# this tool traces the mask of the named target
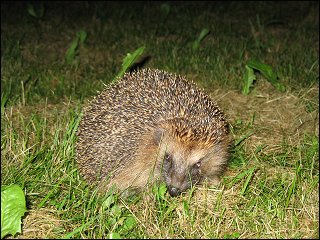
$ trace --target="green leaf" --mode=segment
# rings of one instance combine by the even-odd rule
[[[137,49],[132,53],[127,53],[127,55],[124,59],[122,65],[122,67],[120,71],[115,78],[116,79],[117,79],[123,76],[126,71],[142,54],[144,52],[145,46],[143,46]]]
[[[77,32],[76,36],[73,40],[71,44],[66,53],[65,57],[66,61],[68,64],[72,64],[76,55],[77,50],[79,45],[79,43],[84,43],[87,37],[87,32],[83,30],[81,30]]]
[[[39,18],[43,17],[44,13],[44,8],[43,4],[40,4],[40,5],[38,13],[36,11],[33,5],[31,4],[27,4],[27,10],[29,14],[30,15],[35,18]]]
[[[254,73],[253,69],[247,66],[245,66],[246,70],[244,78],[244,84],[242,92],[244,95],[248,95],[250,91],[250,87],[251,87],[254,81],[255,79],[256,81],[256,77]]]
[[[77,36],[78,38],[81,43],[84,43],[87,37],[87,32],[83,30],[81,30],[77,32]]]
[[[121,216],[122,212],[120,207],[117,205],[115,205],[111,208],[110,213],[110,214],[116,218]]]
[[[284,92],[285,90],[285,86],[279,82],[277,74],[273,71],[272,67],[268,65],[255,60],[250,60],[247,64],[247,66],[251,68],[259,71],[278,91]]]
[[[272,67],[266,64],[264,64],[258,61],[254,60],[250,60],[247,64],[248,67],[255,69],[259,71],[269,80],[273,82],[277,81],[277,75],[273,72]]]
[[[78,46],[78,38],[75,38],[72,42],[66,53],[65,59],[66,57],[66,62],[69,64],[71,64],[74,59],[76,52],[76,50]]]
[[[198,41],[201,42],[210,32],[208,29],[204,28],[201,32],[198,38]]]
[[[211,32],[208,29],[204,28],[201,32],[199,36],[193,43],[192,47],[193,51],[195,51],[199,49],[201,41],[203,41],[203,39]]]
[[[36,18],[38,17],[33,6],[34,5],[28,4],[27,5],[27,10],[29,14],[30,15]]]
[[[125,221],[127,217],[123,216],[120,215],[118,219],[116,221],[117,226],[116,224],[117,228],[119,228],[121,226],[123,226]]]
[[[9,234],[14,235],[17,233],[21,233],[21,218],[25,213],[27,211],[26,206],[25,196],[23,190],[17,185],[12,185],[1,189],[1,238],[2,238]]]
[[[115,199],[113,195],[109,195],[111,196],[107,196],[109,197],[104,201],[102,205],[103,209],[107,209],[111,207],[110,206],[115,202]]]
[[[128,216],[125,221],[124,223],[125,227],[127,230],[131,230],[136,224],[136,221],[134,217],[132,216]]]
[[[165,195],[165,194],[167,190],[167,187],[165,183],[161,183],[158,190],[159,195],[163,200]]]
[[[240,237],[240,233],[236,232],[231,234],[226,234],[224,237],[224,239],[238,239]]]
[[[109,234],[109,239],[121,239],[121,237],[119,233],[116,233],[114,232]]]

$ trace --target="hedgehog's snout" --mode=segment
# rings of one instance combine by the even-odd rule
[[[167,189],[170,195],[173,197],[177,196],[182,192],[187,189],[189,185],[188,181],[186,177],[186,170],[183,164],[177,164],[176,160],[174,159],[173,155],[167,152],[164,157],[163,168],[163,174],[164,180],[167,186]]]
[[[172,186],[168,186],[168,191],[171,196],[174,197],[178,196],[181,192],[180,189],[177,188]]]

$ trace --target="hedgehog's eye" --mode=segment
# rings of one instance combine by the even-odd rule
[[[172,158],[170,154],[166,153],[164,157],[164,160],[167,162],[171,162],[172,160]]]
[[[195,168],[200,168],[201,166],[201,162],[199,161],[192,166]]]

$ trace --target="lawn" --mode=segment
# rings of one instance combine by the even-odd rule
[[[95,2],[81,2],[1,2],[1,186],[18,185],[25,191],[28,211],[22,219],[22,232],[14,238],[261,238],[319,238],[319,2]],[[83,108],[88,100],[112,81],[119,72],[124,57],[142,46],[146,49],[133,67],[156,68],[183,75],[204,89],[224,111],[231,126],[231,132],[234,138],[234,145],[228,167],[219,186],[199,185],[178,197],[170,197],[163,185],[153,187],[128,198],[123,198],[111,192],[101,196],[79,175],[75,157],[76,132]],[[256,60],[271,67],[286,91],[279,91],[258,71],[254,71],[256,79],[247,96],[242,93],[247,63],[251,60]],[[200,36],[203,31],[208,32],[204,37]]]

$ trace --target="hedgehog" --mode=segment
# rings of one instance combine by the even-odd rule
[[[176,196],[205,179],[210,183],[217,184],[227,165],[232,139],[229,132],[229,125],[223,113],[214,101],[192,82],[188,80],[183,76],[161,70],[148,68],[127,73],[115,83],[108,86],[84,107],[83,115],[77,131],[76,156],[80,174],[92,185],[96,185],[100,191],[105,191],[112,186],[121,191],[129,189],[138,191],[155,182],[164,182],[170,195]]]

